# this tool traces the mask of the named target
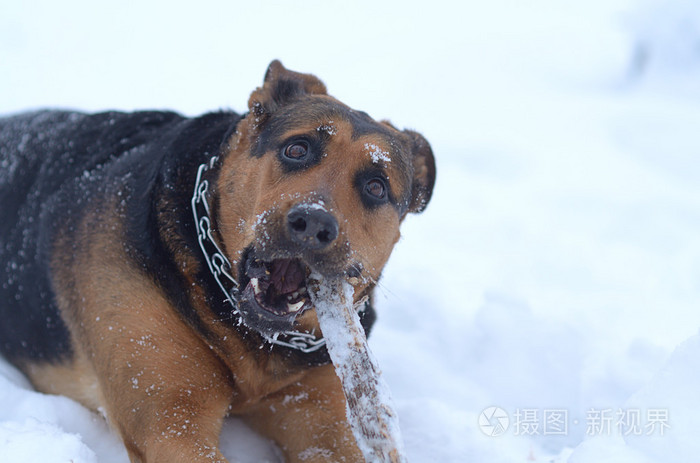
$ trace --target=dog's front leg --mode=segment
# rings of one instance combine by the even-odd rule
[[[209,463],[226,461],[217,448],[221,425],[234,393],[230,373],[211,349],[176,312],[159,293],[151,290],[147,281],[129,281],[126,277],[120,280],[131,284],[129,290],[117,294],[108,286],[94,298],[88,293],[79,318],[73,326],[83,326],[75,331],[76,358],[89,359],[99,390],[99,404],[110,422],[122,438],[133,463]]]
[[[149,330],[140,334],[132,331],[133,336],[118,339],[111,344],[114,353],[105,363],[102,384],[106,413],[110,421],[122,437],[132,463],[175,463],[216,462],[223,463],[227,461],[218,450],[218,442],[223,418],[227,412],[233,391],[226,372],[210,351],[195,340],[166,338]]]
[[[133,463],[189,463],[210,462],[223,463],[227,462],[218,449],[218,443],[222,420],[227,408],[227,402],[212,389],[182,382],[150,396],[142,397],[131,397],[130,401],[122,401],[118,404],[119,410],[115,410],[113,422],[117,426]]]
[[[282,449],[289,463],[304,462],[362,462],[363,458],[359,450],[346,418],[346,404],[341,385],[331,364],[312,369],[299,381],[269,396],[246,416],[246,420],[256,430],[276,442]]]

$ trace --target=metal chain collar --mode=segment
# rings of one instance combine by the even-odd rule
[[[208,163],[204,163],[199,166],[191,202],[194,221],[197,231],[199,246],[210,270],[219,287],[225,296],[232,309],[232,314],[236,317],[239,324],[244,324],[239,308],[240,285],[231,274],[231,263],[217,244],[212,235],[210,211],[206,196],[209,184],[207,180],[202,179],[204,173],[213,167],[219,157],[213,156]],[[298,331],[282,331],[270,336],[263,334],[264,338],[270,343],[300,351],[304,353],[312,353],[322,348],[326,343],[326,339],[317,337],[312,334]],[[367,300],[362,300],[363,308]]]

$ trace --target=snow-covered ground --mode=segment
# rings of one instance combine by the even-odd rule
[[[432,203],[423,215],[408,218],[379,290],[379,322],[370,342],[393,392],[410,462],[490,462],[654,463],[697,461],[700,444],[700,141],[700,8],[694,0],[507,1],[273,2],[103,2],[43,0],[0,4],[0,114],[46,106],[86,109],[172,108],[190,115],[222,107],[244,110],[249,92],[260,83],[268,61],[278,57],[291,69],[317,73],[339,99],[395,124],[418,129],[431,141],[438,160],[438,181]],[[128,462],[127,455],[101,419],[68,399],[34,393],[18,372],[0,360],[0,462]],[[279,461],[275,449],[235,420],[228,421],[221,438],[225,454],[244,462]]]

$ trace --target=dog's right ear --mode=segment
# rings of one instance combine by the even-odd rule
[[[315,75],[298,73],[285,68],[279,60],[274,60],[269,64],[262,87],[258,87],[251,95],[248,103],[249,109],[255,116],[257,121],[261,123],[281,107],[305,95],[316,94],[328,94],[325,86]]]

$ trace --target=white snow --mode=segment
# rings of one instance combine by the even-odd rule
[[[389,153],[381,148],[375,144],[371,143],[365,143],[364,147],[365,151],[370,157],[375,165],[381,163],[388,164],[391,160]]]
[[[338,130],[333,121],[329,120],[328,122],[319,126],[316,130],[320,132],[324,132],[331,136],[337,134]]]
[[[260,84],[267,63],[277,57],[290,69],[315,72],[338,99],[379,119],[422,132],[431,143],[437,158],[438,180],[432,202],[421,217],[409,217],[381,282],[376,303],[379,319],[369,342],[394,397],[409,462],[645,462],[696,461],[698,456],[700,285],[700,58],[698,50],[700,7],[692,0],[610,0],[578,1],[354,2],[266,3],[210,1],[185,9],[160,1],[140,2],[138,12],[120,2],[5,2],[0,8],[0,113],[57,106],[88,109],[172,108],[192,115],[225,106],[244,111],[250,91]],[[0,460],[35,462],[74,461],[127,463],[126,453],[100,417],[69,400],[33,392],[17,371],[0,361]],[[279,451],[236,420],[228,420],[222,435],[223,454],[244,462],[279,462]],[[480,412],[495,405],[507,413],[510,425],[503,435],[490,438],[478,426]],[[615,416],[633,416],[638,409],[642,435],[620,435]],[[566,430],[549,419],[567,412]],[[596,419],[612,416],[610,431]]]

